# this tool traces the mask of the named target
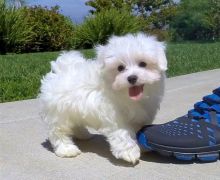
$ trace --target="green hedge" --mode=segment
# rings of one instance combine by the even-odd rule
[[[53,51],[65,49],[68,49],[72,47],[72,42],[71,37],[73,37],[74,30],[74,26],[70,19],[64,16],[59,13],[59,7],[57,6],[53,7],[50,9],[46,8],[48,7],[35,6],[33,7],[25,7],[21,10],[26,17],[27,22],[28,20],[28,26],[26,27],[33,27],[33,31],[34,35],[32,39],[27,43],[17,49],[18,50],[27,52],[32,51],[30,52],[43,51]]]

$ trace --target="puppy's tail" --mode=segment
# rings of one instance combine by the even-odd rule
[[[70,51],[68,52],[64,52],[58,57],[56,61],[52,61],[51,64],[51,68],[52,72],[58,74],[56,73],[66,72],[74,68],[79,64],[85,63],[86,61],[81,53],[77,51]]]

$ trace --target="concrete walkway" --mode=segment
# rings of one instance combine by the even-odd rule
[[[191,163],[184,163],[171,158],[163,157],[155,153],[148,153],[142,154],[141,161],[134,167],[122,161],[115,159],[110,153],[108,145],[102,137],[98,136],[89,141],[79,141],[78,144],[83,153],[79,156],[75,158],[61,158],[57,157],[51,152],[51,148],[47,140],[47,131],[46,126],[41,120],[39,111],[40,107],[38,100],[30,100],[17,102],[0,104],[0,180],[30,180],[34,179],[38,180],[75,179],[98,179],[102,180],[109,179],[129,180],[150,179],[160,180],[167,179],[184,179],[182,180],[193,179],[208,180],[213,179],[220,180],[220,161],[205,164],[197,162]],[[167,80],[166,94],[160,111],[156,119],[155,123],[162,123],[173,119],[176,117],[186,113],[188,109],[192,107],[193,103],[199,100],[206,94],[210,93],[212,89],[220,86],[220,69],[171,78]]]

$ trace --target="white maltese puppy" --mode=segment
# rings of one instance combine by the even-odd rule
[[[49,139],[54,149],[56,155],[62,157],[74,157],[81,153],[79,149],[74,143],[72,137],[83,139],[91,137],[91,130],[95,131],[105,136],[110,145],[112,154],[118,159],[123,159],[129,162],[134,163],[138,161],[140,157],[140,149],[136,141],[136,137],[135,132],[141,128],[144,124],[151,124],[159,107],[164,91],[165,70],[167,69],[167,62],[165,54],[165,44],[157,41],[155,37],[146,35],[142,33],[130,34],[121,37],[115,36],[111,37],[106,46],[97,46],[97,60],[86,60],[79,52],[75,51],[67,52],[60,55],[57,60],[51,63],[51,71],[43,78],[42,82],[40,98],[44,104],[45,114],[45,119],[49,124]]]

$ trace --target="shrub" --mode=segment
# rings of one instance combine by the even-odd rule
[[[72,47],[72,43],[71,39],[73,35],[74,26],[70,19],[60,14],[59,13],[59,7],[57,6],[53,7],[50,9],[46,8],[48,7],[35,6],[33,7],[25,7],[22,11],[24,15],[25,15],[28,22],[28,27],[33,27],[34,36],[30,42],[24,44],[19,50],[27,52],[32,51],[53,51],[65,49],[70,49],[68,48]]]
[[[78,26],[75,31],[74,38],[74,47],[77,48],[92,48],[94,45],[99,44],[105,44],[110,35],[123,35],[127,33],[133,33],[141,30],[142,26],[140,22],[137,17],[133,16],[130,12],[123,10],[119,11],[115,9],[109,9],[111,10],[102,11],[85,19],[84,23]]]
[[[27,22],[24,16],[21,12],[21,11],[12,7],[10,7],[6,6],[6,2],[2,0],[0,0],[0,54],[4,54],[8,51],[13,51],[15,47],[18,47],[19,45],[28,43],[32,38],[34,34],[33,35],[32,29],[34,29],[30,26],[27,26]]]

